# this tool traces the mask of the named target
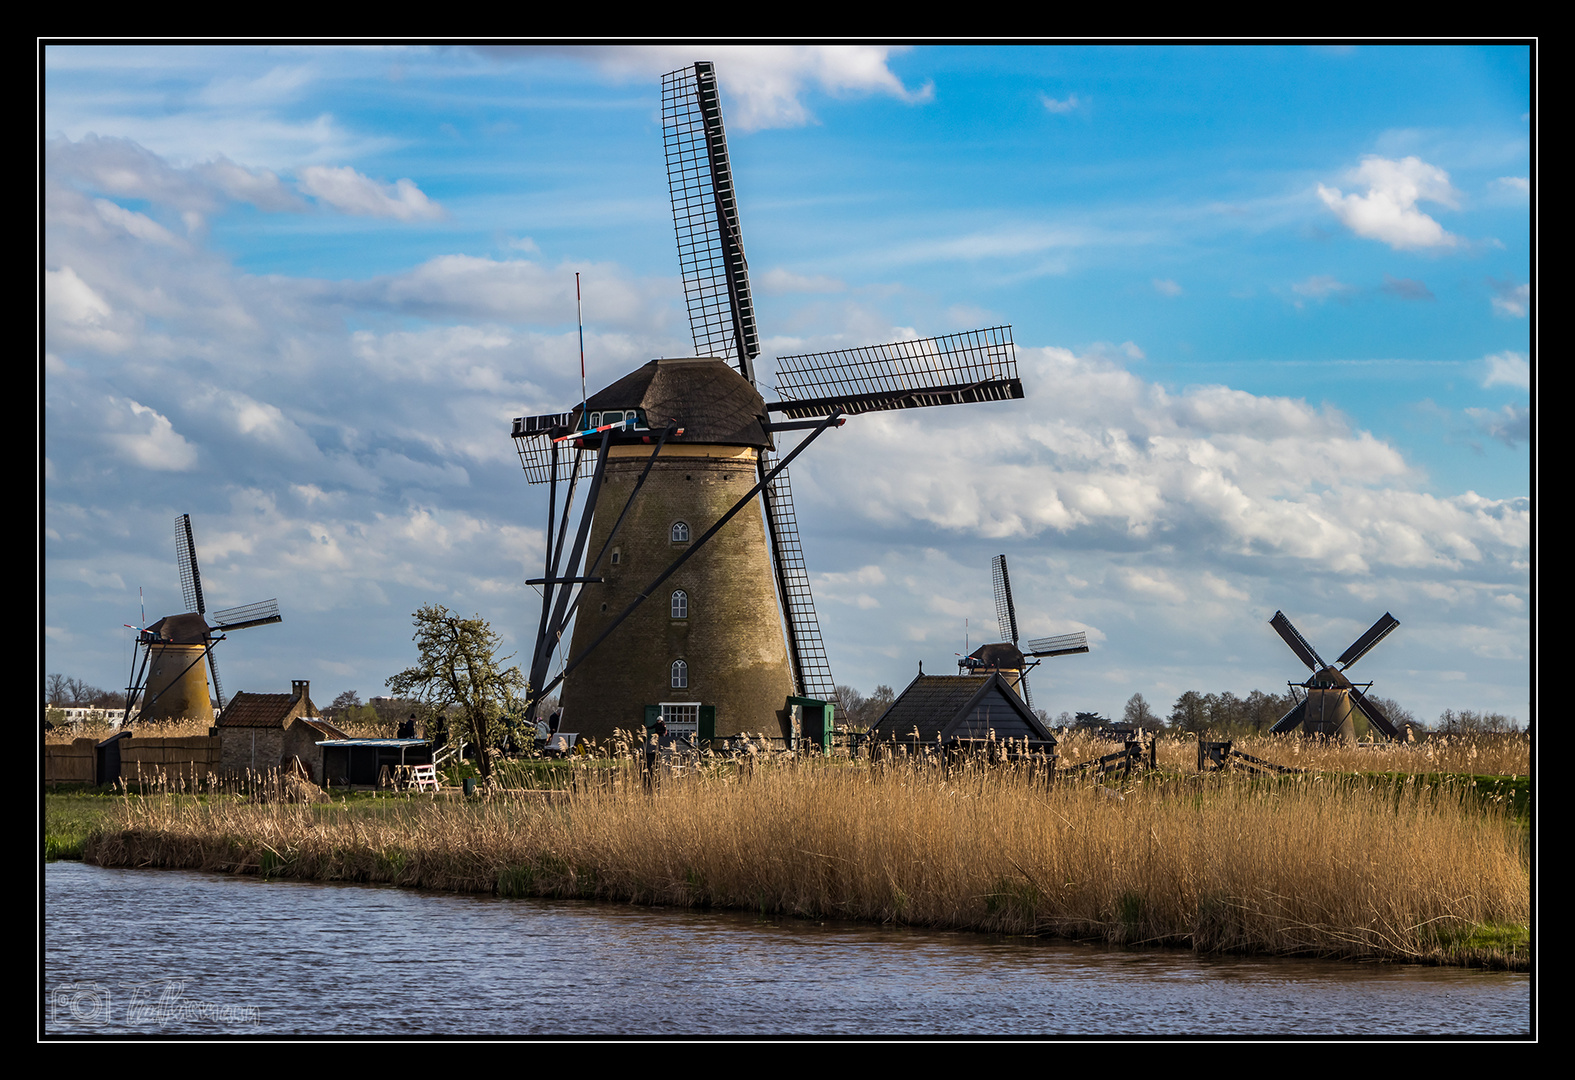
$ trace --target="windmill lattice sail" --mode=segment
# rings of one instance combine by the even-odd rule
[[[781,399],[768,407],[794,418],[824,415],[834,408],[851,415],[872,411],[1023,398],[1024,392],[1018,373],[1010,325],[941,336],[778,358],[775,390]]]
[[[758,338],[714,68],[708,61],[663,76],[663,119],[666,160],[682,278],[697,356],[713,356],[730,361],[751,384],[756,383],[753,360],[759,353]]]

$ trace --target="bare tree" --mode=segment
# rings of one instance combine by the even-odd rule
[[[502,667],[513,655],[499,658],[496,654],[503,640],[479,615],[470,619],[457,618],[441,605],[426,605],[414,614],[419,663],[386,680],[393,695],[417,700],[431,718],[453,711],[466,735],[478,747],[477,762],[484,781],[491,778],[491,762],[487,751],[504,737],[506,714],[519,707],[528,684],[518,666]]]

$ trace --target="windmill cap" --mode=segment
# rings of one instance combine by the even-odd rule
[[[970,658],[981,662],[986,667],[1013,670],[1023,669],[1026,661],[1023,653],[1016,646],[1006,642],[987,644],[980,647],[970,654]]]
[[[765,403],[758,391],[725,360],[714,358],[655,359],[588,398],[586,410],[592,413],[614,410],[644,409],[652,428],[665,427],[670,420],[685,430],[668,441],[680,443],[769,447],[773,444],[763,425],[766,415]]]
[[[177,644],[203,645],[210,639],[210,629],[203,615],[196,613],[168,616],[151,625],[146,629],[157,634],[166,641]]]

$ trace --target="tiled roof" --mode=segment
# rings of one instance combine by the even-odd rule
[[[231,699],[218,719],[218,727],[251,727],[270,728],[283,727],[300,699],[294,693],[266,694],[238,692]],[[315,714],[317,710],[308,697],[306,704],[306,712]]]

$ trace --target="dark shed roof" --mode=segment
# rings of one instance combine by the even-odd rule
[[[1010,739],[1055,744],[1054,736],[1033,714],[1003,676],[996,672],[973,675],[920,675],[904,690],[871,729],[876,739],[912,740],[916,729],[919,743],[947,742],[953,739]]]
[[[766,418],[765,404],[759,392],[724,360],[712,358],[655,359],[588,398],[587,411],[643,408],[652,427],[660,427],[673,420],[686,431],[671,442],[768,447],[773,445],[763,426]]]
[[[334,740],[346,740],[351,738],[347,733],[330,722],[320,718],[303,718],[298,719],[298,723],[303,723],[313,730],[321,734],[325,739]]]

